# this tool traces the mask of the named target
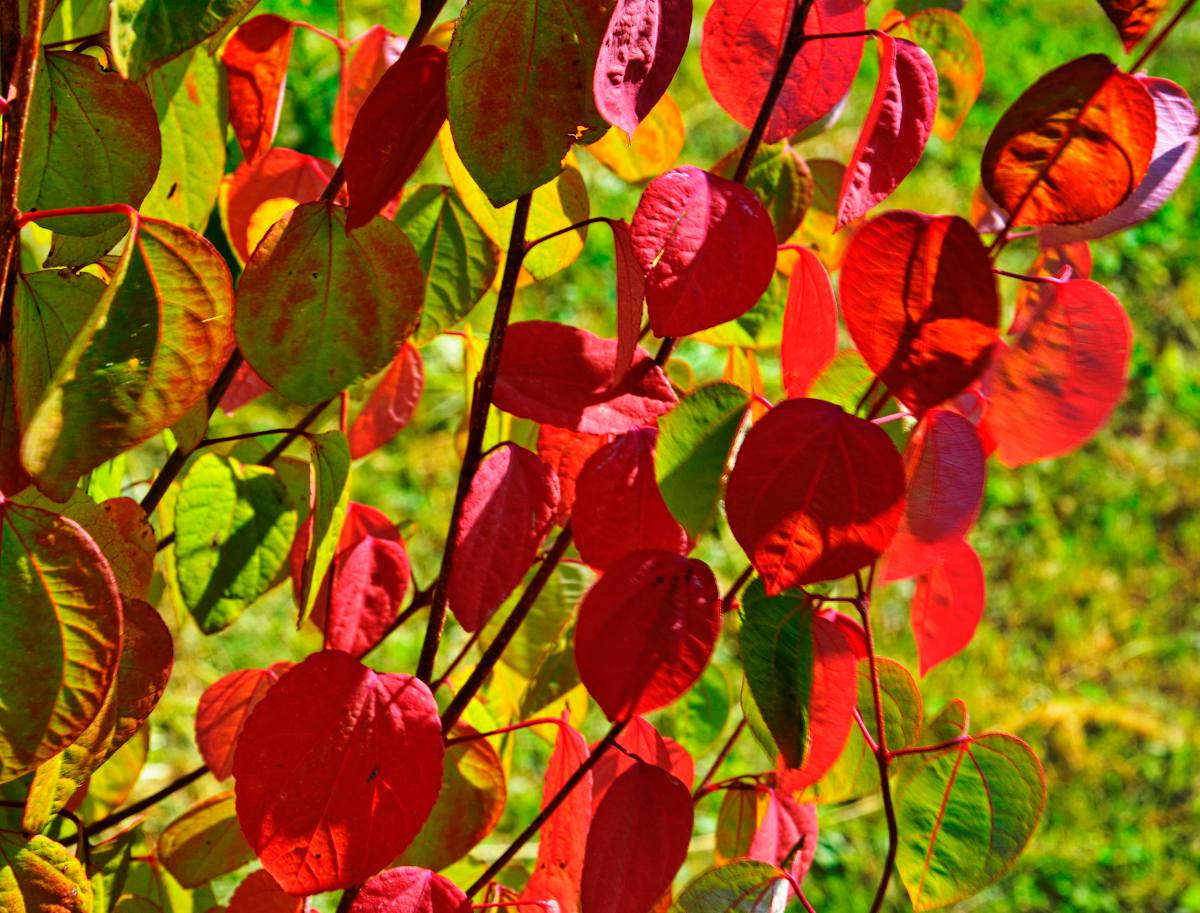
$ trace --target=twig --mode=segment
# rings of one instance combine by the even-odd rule
[[[693,792],[693,801],[697,801],[705,795],[707,789],[712,782],[719,769],[731,752],[734,745],[747,727],[747,720],[743,717],[738,723],[729,736],[705,776]]]
[[[1141,69],[1149,59],[1161,46],[1183,18],[1195,4],[1196,0],[1186,0],[1174,16],[1143,51],[1129,70],[1131,74]]]
[[[152,807],[170,796],[195,782],[208,773],[209,769],[205,764],[182,776],[153,794],[113,813],[85,827],[85,834],[90,837],[110,828]]]

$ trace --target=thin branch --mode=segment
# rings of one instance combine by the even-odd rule
[[[939,752],[972,742],[972,736],[961,735],[935,744],[903,748],[888,752],[889,760],[898,757],[910,755]]]
[[[87,836],[93,836],[147,810],[172,795],[197,781],[209,772],[209,768],[203,764],[202,766],[182,776],[153,794],[113,813],[87,826],[84,831]]]
[[[580,230],[588,225],[602,223],[611,225],[613,220],[607,217],[592,217],[567,226],[549,233],[531,241],[527,241],[525,245],[525,253],[527,254],[539,245],[567,233]]]
[[[333,397],[314,406],[301,420],[296,426],[289,430],[285,436],[262,458],[255,464],[261,466],[271,466],[286,450],[295,440],[304,435],[307,430],[337,397]]]
[[[747,720],[743,717],[738,723],[729,736],[705,776],[693,792],[693,801],[697,801],[705,795],[707,789],[712,782],[719,769],[731,752],[734,745],[747,727]]]
[[[438,687],[447,682],[453,673],[466,657],[478,641],[484,630],[481,626],[470,637],[442,673],[430,686],[430,691],[436,691]]]
[[[1196,0],[1186,0],[1175,15],[1143,51],[1129,70],[1130,74],[1138,72],[1161,46],[1183,18],[1195,4]]]
[[[444,740],[445,747],[476,741],[514,732],[539,725],[554,725],[561,728],[567,725],[562,719],[550,717],[539,717],[530,719],[494,730],[483,732],[477,732]]]

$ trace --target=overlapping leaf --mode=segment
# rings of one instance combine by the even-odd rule
[[[222,56],[227,75],[230,125],[248,163],[255,164],[273,144],[281,112],[295,24],[280,16],[268,14],[253,17],[239,26],[226,44]]]
[[[1127,52],[1139,43],[1150,31],[1159,17],[1168,5],[1168,0],[1099,0],[1100,5],[1116,29]]]
[[[774,866],[757,860],[743,860],[709,869],[692,880],[670,907],[669,913],[779,913],[787,905],[789,889],[784,873]]]
[[[348,437],[352,459],[360,459],[392,440],[407,424],[415,411],[424,387],[424,363],[419,351],[410,343],[406,343],[370,394],[350,429]]]
[[[790,144],[760,145],[753,158],[745,182],[746,187],[755,193],[768,211],[775,229],[776,239],[781,243],[787,240],[799,227],[813,199],[815,187],[811,172],[806,162]],[[745,144],[741,144],[717,162],[711,170],[722,177],[733,178],[745,150]]]
[[[415,867],[401,867],[388,869],[366,882],[349,907],[349,913],[471,913],[472,903],[453,882],[429,870]]]
[[[334,560],[349,507],[349,478],[351,461],[348,442],[340,432],[332,431],[310,437],[309,492],[310,520],[309,537],[299,575],[300,582],[297,589],[298,629],[312,611],[319,594],[320,586]]]
[[[292,663],[277,663],[268,668],[238,670],[228,674],[206,689],[198,703],[195,721],[195,732],[198,749],[210,771],[218,779],[226,779],[232,775],[234,754],[238,738],[249,715],[280,676],[291,667]]]
[[[258,870],[250,874],[238,885],[230,899],[226,913],[303,913],[307,905],[305,898],[288,895],[267,870]]]
[[[354,122],[364,101],[386,71],[399,57],[406,43],[403,38],[395,35],[380,25],[374,25],[352,42],[348,51],[346,65],[341,75],[330,131],[335,150],[343,154]]]
[[[226,28],[252,9],[257,0],[114,0],[109,31],[112,51],[118,68],[131,78],[136,79]]]
[[[978,97],[984,80],[984,57],[982,49],[962,17],[952,10],[940,8],[922,8],[901,23],[900,34],[910,38],[929,54],[937,71],[939,86],[937,110],[932,131],[946,142],[954,138]]]
[[[39,835],[28,837],[12,831],[0,830],[0,907],[7,913],[92,913],[92,888],[82,862],[63,846],[47,837]]]
[[[254,853],[243,836],[236,818],[234,792],[222,792],[197,802],[176,818],[162,831],[157,844],[156,857],[178,882],[186,888],[196,888],[220,876],[235,871],[254,859]]]
[[[611,129],[585,149],[625,182],[638,183],[650,180],[672,166],[683,148],[685,136],[685,128],[680,108],[670,93],[666,93],[640,122],[631,139],[620,129]]]
[[[789,397],[804,397],[812,385],[837,354],[838,318],[837,306],[828,272],[818,256],[807,248],[798,248],[796,262],[792,267],[784,316],[780,358],[784,386]]]
[[[695,765],[692,756],[676,741],[659,733],[647,720],[639,716],[633,718],[617,738],[617,745],[624,750],[610,751],[602,755],[593,768],[592,809],[597,809],[612,785],[619,777],[637,763],[643,762],[657,766],[669,773],[690,790],[695,782]]]

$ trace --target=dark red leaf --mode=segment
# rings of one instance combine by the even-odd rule
[[[790,279],[784,318],[780,357],[784,385],[788,396],[794,398],[803,397],[817,378],[837,354],[837,306],[828,272],[818,256],[806,248],[798,248]]]
[[[999,304],[989,258],[975,230],[965,220],[954,216],[931,216],[915,212],[893,211],[876,218],[857,231],[850,242],[839,283],[845,324],[868,366],[900,401],[920,413],[962,390],[984,370],[997,335]]]
[[[222,57],[226,69],[229,94],[229,121],[247,162],[253,164],[271,147],[278,126],[283,99],[294,28],[293,22],[276,15],[268,14],[253,17],[238,27],[225,46]]]
[[[1124,391],[1132,343],[1130,321],[1119,301],[1102,286],[1089,280],[1076,280],[1050,287],[1042,294],[1040,307],[1006,351],[993,361],[982,383],[989,405],[985,419],[988,432],[996,439],[998,457],[1005,465],[1016,466],[1067,453],[1084,444],[1104,423]]]
[[[540,425],[536,449],[540,457],[553,470],[559,481],[560,497],[554,522],[562,526],[571,515],[574,505],[577,479],[588,458],[600,448],[611,440],[612,436],[607,434],[590,434],[566,430],[550,425]]]
[[[270,391],[271,387],[247,363],[243,362],[236,373],[233,380],[220,402],[220,407],[228,416],[232,416],[238,409]]]
[[[656,478],[654,458],[657,430],[645,427],[632,430],[599,448],[586,462],[577,480],[573,528],[576,545],[583,560],[596,569],[607,568],[629,552],[642,549],[659,549],[683,554],[689,550],[688,535],[666,505]]]
[[[231,897],[226,913],[301,913],[308,907],[303,897],[291,896],[284,892],[268,871],[259,870],[249,874],[238,886]],[[136,899],[129,905],[135,907],[140,905]],[[147,907],[154,907],[147,902]]]
[[[611,721],[648,712],[672,703],[699,678],[720,633],[721,609],[715,579],[705,563],[663,551],[642,551],[628,554],[606,570],[581,601],[575,633],[575,659],[583,684]]]
[[[837,224],[838,229],[861,216],[892,193],[918,162],[932,131],[938,103],[938,79],[935,67],[928,54],[913,42],[880,33],[881,51],[880,78],[857,145],[845,172],[838,205]]]
[[[352,459],[359,459],[392,440],[408,423],[415,411],[424,387],[424,363],[419,351],[410,343],[406,343],[388,368],[360,411],[351,428],[348,436]]]
[[[248,843],[287,893],[307,895],[361,884],[397,857],[418,832],[436,801],[441,782],[444,750],[438,708],[427,686],[411,675],[373,672],[344,652],[326,651],[313,655],[284,674],[254,710],[240,735],[234,765],[237,816]]]
[[[469,899],[453,882],[427,869],[414,867],[398,867],[385,870],[365,883],[349,907],[349,913],[471,913],[472,905]]]
[[[622,220],[610,220],[609,224],[613,232],[617,287],[617,347],[613,383],[619,383],[631,365],[638,346],[645,294],[645,279],[634,248],[629,225]]]
[[[449,605],[460,625],[470,633],[478,630],[521,581],[536,558],[537,551],[553,523],[559,496],[557,480],[550,468],[532,453],[511,443],[504,443],[487,457],[474,477],[464,503],[448,585]]]
[[[365,99],[378,83],[386,71],[399,57],[406,43],[404,38],[393,34],[381,25],[374,25],[351,43],[345,68],[342,72],[331,125],[331,137],[336,150],[343,155],[355,119]]]
[[[752,127],[768,89],[792,15],[798,6],[793,0],[715,0],[705,20],[701,48],[701,63],[707,84],[720,106],[747,129]],[[860,65],[865,37],[807,41],[793,63],[770,118],[763,140],[771,144],[803,130],[833,109],[848,92]],[[864,30],[866,24],[865,5],[859,0],[815,0],[804,25],[807,36]]]
[[[1099,0],[1100,5],[1120,35],[1125,51],[1129,51],[1147,35],[1168,4],[1168,0]]]
[[[350,196],[347,228],[351,230],[367,223],[399,194],[430,148],[446,118],[446,51],[426,44],[393,64],[365,100],[350,135],[343,164]]]
[[[665,92],[681,62],[688,43],[692,16],[692,0],[617,0],[600,49],[594,75],[593,91],[597,108],[605,120],[626,132],[631,138],[640,121],[646,117]]]
[[[595,812],[587,841],[581,896],[583,910],[610,913],[647,913],[667,890],[687,855],[693,827],[693,807],[690,792],[682,783],[659,767],[638,762],[616,780]]]
[[[975,521],[982,502],[986,470],[986,456],[974,425],[966,418],[954,412],[938,408],[926,413],[913,432],[904,455],[908,491],[903,519],[885,558],[883,580],[901,579],[925,572],[960,541]]]
[[[575,327],[544,321],[527,321],[509,326],[494,392],[494,405],[506,412],[544,424],[592,434],[620,433],[650,422],[671,409],[678,400],[669,381],[647,352],[638,348],[631,368],[616,386],[612,382],[617,343]]]
[[[651,328],[657,336],[683,336],[732,320],[749,310],[767,289],[775,268],[776,242],[772,220],[754,193],[741,185],[691,166],[679,167],[660,176],[646,186],[630,226],[633,248],[646,279],[646,297]]]
[[[533,873],[520,896],[521,901],[555,901],[561,913],[579,913],[580,887],[584,864],[584,851],[592,817],[594,768],[575,787],[540,830],[537,859]],[[547,768],[544,782],[542,808],[546,805],[589,756],[588,744],[577,731],[564,724],[559,731]]]
[[[659,767],[671,774],[690,790],[694,786],[695,772],[694,760],[684,747],[674,740],[660,734],[646,719],[635,716],[618,737],[617,742],[625,751],[610,751],[601,756],[593,768],[592,809],[596,810],[614,781],[636,763],[636,759]]]
[[[279,662],[268,668],[238,670],[223,677],[205,690],[198,704],[195,722],[195,733],[197,745],[204,762],[217,779],[225,779],[232,775],[234,753],[238,739],[249,715],[280,676],[293,665],[289,662]]]
[[[819,833],[816,804],[796,802],[788,793],[778,789],[769,789],[767,796],[767,804],[752,838],[747,855],[775,866],[781,866],[790,858],[789,871],[799,884],[812,866]]]
[[[924,575],[918,578],[913,596],[910,618],[920,660],[920,670],[922,677],[936,665],[956,655],[970,643],[983,613],[985,602],[985,580],[981,561],[969,544],[960,540]]]
[[[897,528],[904,506],[904,473],[902,459],[884,429],[850,415],[832,403],[809,399],[795,399],[779,404],[754,425],[746,437],[729,478],[726,493],[726,512],[732,533],[750,557],[770,596],[794,586],[843,577],[871,563],[887,548]]]

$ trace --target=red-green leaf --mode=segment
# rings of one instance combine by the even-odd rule
[[[1125,51],[1128,52],[1148,34],[1157,20],[1168,5],[1168,0],[1099,0],[1100,5],[1116,29],[1123,43]]]
[[[962,125],[979,95],[984,81],[984,57],[982,49],[970,29],[958,13],[948,9],[930,8],[917,11],[900,24],[900,33],[920,45],[930,56],[936,69],[939,85],[936,115],[932,131],[947,143],[953,139]]]
[[[193,805],[175,819],[162,831],[157,844],[156,857],[177,881],[186,888],[199,887],[222,875],[235,871],[254,859],[254,853],[242,835],[235,811],[234,792],[228,791],[208,797]]]
[[[37,835],[27,838],[13,831],[0,830],[0,907],[7,913],[92,913],[92,888],[82,863],[66,848],[45,836]]]
[[[767,289],[774,270],[776,241],[773,223],[757,197],[745,187],[692,166],[679,167],[653,180],[643,193],[631,224],[632,245],[646,279],[645,290],[651,328],[657,336],[683,336],[732,320],[749,310]]]
[[[279,662],[268,668],[238,670],[224,676],[204,691],[198,703],[195,721],[195,738],[201,755],[212,774],[218,779],[225,779],[232,775],[234,754],[238,738],[250,714],[282,674],[292,667],[291,662]]]
[[[784,385],[790,398],[804,397],[811,386],[837,354],[838,315],[837,306],[828,272],[818,256],[806,248],[799,248],[790,278],[784,318],[780,357]]]
[[[365,402],[351,427],[348,435],[352,458],[360,459],[392,440],[408,423],[415,411],[424,387],[424,363],[419,351],[410,343],[406,343]]]
[[[924,574],[918,578],[911,606],[911,623],[918,650],[922,677],[935,666],[959,653],[970,643],[982,615],[985,603],[985,583],[982,565],[975,551],[963,540],[949,550]]]
[[[252,873],[242,881],[234,892],[226,909],[226,913],[302,913],[308,905],[303,897],[291,896],[284,891],[267,870],[259,870]]]
[[[784,872],[773,866],[756,860],[744,859],[707,870],[689,882],[675,902],[671,905],[669,913],[773,913],[784,910],[788,905],[789,889]]]
[[[848,249],[840,283],[844,319],[850,333],[867,364],[899,400],[920,413],[961,391],[985,369],[997,333],[999,306],[990,260],[976,232],[965,220],[954,216],[931,216],[909,211],[893,211],[876,218],[855,233]]]
[[[289,894],[312,894],[362,883],[394,859],[416,836],[437,799],[442,777],[443,749],[438,709],[427,687],[411,675],[373,672],[343,652],[327,651],[313,655],[284,674],[252,712],[239,738],[234,764],[238,817],[247,839],[269,871]]]
[[[349,908],[349,913],[471,913],[472,903],[453,882],[427,869],[412,867],[400,867],[386,870],[365,883]]]
[[[881,556],[895,534],[904,506],[904,475],[901,457],[883,429],[848,414],[829,402],[797,398],[776,406],[748,432],[729,478],[726,493],[726,511],[731,531],[762,577],[769,595],[794,586],[847,576]]]
[[[292,21],[276,15],[268,14],[253,17],[238,27],[225,46],[222,57],[226,69],[229,94],[229,121],[247,162],[254,164],[271,147],[279,124],[294,29]]]
[[[609,567],[583,599],[575,632],[576,661],[583,684],[612,721],[652,711],[673,702],[695,682],[709,659],[720,630],[721,605],[712,571],[702,562],[663,551],[642,551],[628,554]]]

